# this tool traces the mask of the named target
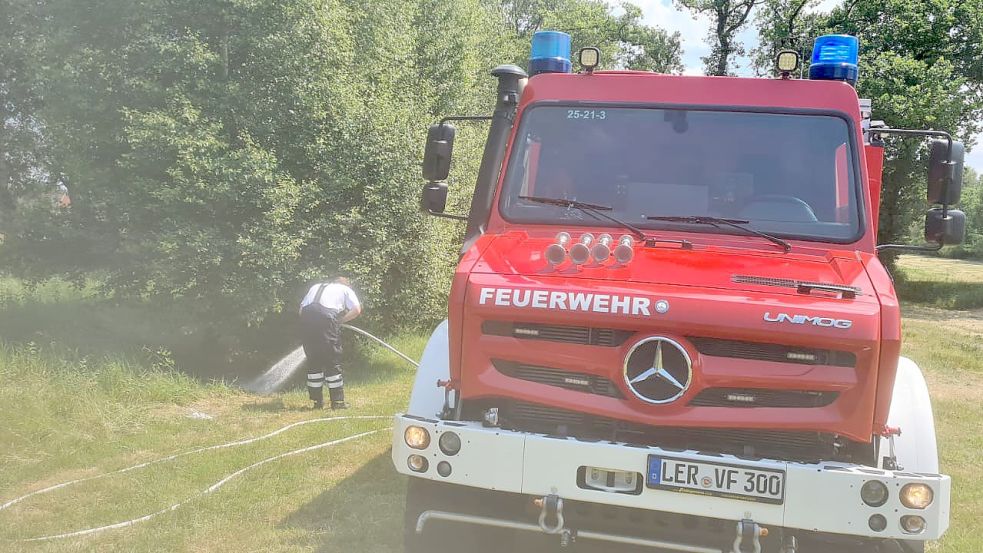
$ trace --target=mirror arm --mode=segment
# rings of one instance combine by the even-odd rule
[[[952,171],[952,161],[953,138],[948,132],[931,130],[918,130],[887,128],[870,128],[871,134],[891,134],[903,136],[918,136],[939,137],[943,138],[947,141],[946,162],[949,166],[950,174],[945,181],[943,192],[943,199],[948,198],[950,184],[953,178]],[[948,215],[948,204],[942,204],[943,218]],[[892,245],[883,245],[877,247],[879,252],[882,247],[894,249]],[[916,250],[919,251],[934,251],[932,250]]]
[[[940,251],[944,245],[940,240],[937,244],[920,246],[899,244],[882,244],[876,246],[876,251],[878,254],[883,251],[893,250],[904,251],[935,252]]]
[[[443,118],[439,121],[439,124],[442,125],[450,121],[480,121],[491,120],[493,116],[487,115],[480,115],[478,116],[447,116]]]
[[[437,217],[449,219],[459,221],[468,221],[468,217],[459,215],[449,214],[437,212],[427,209],[426,211],[429,215]]]

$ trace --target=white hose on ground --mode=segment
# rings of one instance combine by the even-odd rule
[[[368,420],[389,419],[391,416],[371,415],[351,416],[329,417],[305,420],[293,423],[261,436],[239,440],[222,444],[197,448],[192,450],[167,456],[109,472],[64,482],[34,491],[0,504],[0,511],[8,508],[31,497],[74,485],[128,472],[195,454],[213,450],[222,449],[246,445],[273,437],[293,428],[313,423],[346,420]]]
[[[413,365],[415,367],[419,367],[419,364],[381,339],[361,329],[351,325],[343,324],[341,326],[365,336],[375,341],[387,349],[391,351]]]
[[[231,473],[202,491],[182,501],[160,510],[140,517],[103,526],[90,528],[71,532],[18,540],[24,542],[46,541],[88,535],[104,531],[126,527],[149,520],[162,514],[173,511],[197,498],[210,494],[217,490],[236,477],[248,471],[277,460],[287,457],[325,448],[378,433],[392,428],[385,428],[365,432],[307,447],[294,450],[264,459]]]

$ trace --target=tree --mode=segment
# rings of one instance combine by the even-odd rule
[[[759,73],[770,69],[772,52],[787,44],[802,43],[807,63],[810,43],[818,36],[831,33],[843,33],[858,36],[860,43],[860,79],[857,86],[859,96],[873,100],[874,119],[883,120],[889,126],[899,128],[947,130],[964,139],[970,139],[979,129],[983,111],[983,25],[983,2],[947,0],[910,2],[906,0],[853,0],[843,2],[826,13],[808,13],[809,3],[797,11],[800,0],[769,0],[769,9],[759,11],[758,29],[761,40],[756,63]],[[926,150],[918,140],[889,137],[887,145],[878,239],[882,243],[896,243],[911,239],[910,230],[919,226],[924,211]],[[894,258],[887,254],[881,257],[890,264]]]
[[[34,65],[39,47],[38,31],[42,18],[38,3],[25,0],[0,0],[0,235],[8,233],[15,212],[21,203],[46,199],[44,192],[53,190],[49,182],[52,177],[45,155],[43,140],[42,124],[38,117],[41,101]]]
[[[731,58],[736,55],[741,55],[745,53],[743,45],[736,40],[736,35],[748,21],[751,14],[755,7],[761,5],[766,0],[676,0],[678,4],[690,10],[696,14],[705,14],[711,18],[711,30],[708,35],[711,40],[712,48],[710,55],[703,58],[707,75],[725,76],[729,74]]]
[[[655,71],[665,73],[677,73],[682,71],[680,35],[642,23],[642,10],[629,2],[623,2],[616,11],[606,2],[599,0],[534,0],[524,1],[496,0],[502,17],[508,27],[515,30],[519,56],[515,63],[524,64],[529,51],[531,35],[536,31],[545,29],[564,31],[571,35],[572,52],[589,45],[601,49],[601,67]]]
[[[967,140],[978,132],[983,114],[983,52],[983,2],[950,0],[911,2],[907,0],[867,0],[847,2],[816,21],[817,25],[812,31],[813,36],[834,32],[851,34],[859,37],[861,46],[861,75],[857,90],[861,97],[872,99],[876,119],[884,120],[891,127],[947,130]],[[908,230],[924,211],[924,181],[926,153],[919,141],[890,138],[888,145],[880,214],[880,242],[894,242],[906,237]]]
[[[795,50],[803,57],[808,54],[811,47],[803,33],[816,26],[813,22],[818,15],[807,12],[807,8],[813,7],[819,2],[816,0],[768,0],[758,9],[755,19],[760,44],[751,52],[752,64],[758,76],[775,76],[775,61],[778,51],[785,49]]]
[[[419,158],[426,129],[437,113],[482,111],[495,101],[489,69],[510,55],[500,23],[478,0],[454,2],[383,0],[367,3],[350,0],[289,0],[274,3],[243,0],[45,0],[43,21],[28,33],[38,38],[32,77],[38,85],[46,153],[69,181],[73,203],[69,210],[20,210],[4,243],[5,267],[39,274],[101,272],[111,292],[165,302],[181,301],[208,320],[256,322],[294,302],[305,281],[341,272],[352,276],[376,321],[389,325],[428,325],[443,315],[444,287],[453,271],[455,231],[418,213]],[[478,149],[463,147],[457,151],[465,166]]]

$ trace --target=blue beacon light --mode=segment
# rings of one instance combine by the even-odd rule
[[[557,31],[540,31],[533,34],[532,45],[529,63],[529,75],[531,76],[542,73],[570,73],[572,66],[570,59],[571,41],[570,35]]]
[[[857,37],[846,35],[826,35],[816,38],[811,60],[810,73],[810,79],[817,80],[839,80],[855,85],[858,79],[859,43]]]

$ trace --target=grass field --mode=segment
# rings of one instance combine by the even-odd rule
[[[270,397],[251,395],[222,380],[205,383],[178,370],[212,375],[205,367],[190,366],[195,357],[176,355],[187,333],[174,330],[175,313],[150,317],[142,309],[102,303],[90,287],[78,292],[57,281],[32,290],[15,281],[0,282],[0,426],[0,503],[45,486],[110,471],[177,452],[264,434],[293,422],[326,416],[332,412],[308,412],[305,394],[299,390]],[[388,552],[399,550],[404,481],[392,471],[388,455],[390,436],[385,430],[359,440],[269,463],[238,477],[210,495],[196,498],[181,508],[134,526],[79,538],[31,543],[17,540],[104,525],[150,513],[190,497],[238,469],[286,451],[388,426],[386,419],[313,423],[243,447],[211,451],[33,497],[0,512],[0,550],[5,552],[82,551],[258,551]],[[983,550],[983,483],[977,459],[983,450],[983,303],[983,265],[907,256],[900,261],[906,275],[898,289],[920,301],[905,304],[905,354],[917,361],[926,373],[934,398],[943,469],[954,479],[953,526],[935,551],[967,553]],[[414,373],[386,352],[367,347],[352,347],[346,377],[352,409],[343,415],[389,415],[404,406]],[[393,341],[399,349],[418,357],[425,340],[420,336],[404,336]]]

